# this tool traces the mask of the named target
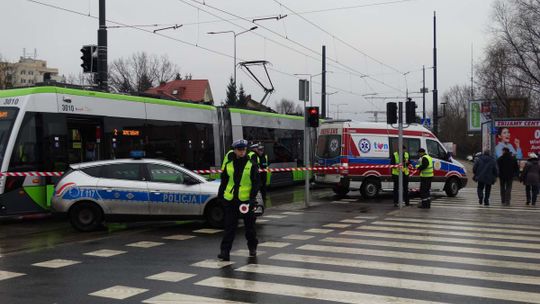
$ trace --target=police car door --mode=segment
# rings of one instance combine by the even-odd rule
[[[194,178],[179,168],[175,168],[159,164],[148,163],[147,168],[149,175],[148,187],[149,191],[150,209],[152,215],[199,215],[201,211],[201,207],[203,203],[201,195],[201,188]]]
[[[105,213],[111,214],[149,215],[149,209],[147,184],[145,180],[144,168],[141,163],[133,162],[131,163],[119,163],[102,166],[101,176],[97,184],[102,202],[106,207]]]

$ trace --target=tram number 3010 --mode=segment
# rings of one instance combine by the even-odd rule
[[[18,105],[19,101],[19,98],[8,98],[4,100],[3,105]]]
[[[62,107],[62,111],[65,112],[75,112],[75,106],[73,105],[64,105],[63,103]]]

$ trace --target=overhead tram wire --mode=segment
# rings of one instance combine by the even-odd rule
[[[396,72],[396,73],[403,74],[403,72],[394,67],[379,60],[362,51],[356,47],[340,38],[331,33],[317,24],[297,13],[294,10],[277,0],[271,0],[280,5],[284,7],[291,12],[291,16],[293,14],[298,16],[305,21],[331,37],[337,40],[352,49],[372,60]],[[413,0],[402,0],[400,1],[394,1],[395,3],[400,2],[405,2]]]
[[[184,44],[205,50],[211,53],[229,58],[233,58],[233,56],[208,48],[179,39],[162,34],[157,33],[153,33],[153,31],[140,28],[120,22],[108,19],[106,21],[114,24],[123,26],[141,31],[149,34],[156,35],[160,37],[175,41],[179,43]],[[26,0],[32,3],[59,10],[78,15],[88,18],[97,19],[99,17],[84,13],[62,7],[34,0]],[[362,94],[350,91],[329,86],[331,88],[339,91],[343,93],[359,96]],[[289,76],[298,79],[298,77],[291,73],[289,73],[273,68],[269,68],[269,69],[281,74]],[[375,107],[377,107],[372,101],[366,100],[369,102]]]
[[[366,77],[382,85],[402,93],[406,93],[404,91],[383,81],[361,72],[341,63],[333,58],[327,57],[329,61],[331,61],[338,65],[328,64],[332,67],[352,74],[360,78]],[[200,2],[196,0],[178,0],[178,1],[195,8],[200,9],[215,17],[219,18],[236,26],[244,29],[244,27],[222,17],[202,9],[198,6],[196,6],[187,2],[188,1],[194,2],[203,7],[207,7],[220,12],[240,19],[253,24],[252,20],[248,19],[225,10],[208,4],[204,2]],[[312,49],[269,28],[259,23],[255,23],[260,27],[283,39],[290,42],[319,56],[323,56],[320,52]],[[319,62],[323,61],[322,60],[306,54],[304,54],[297,50],[257,33],[252,33],[264,38],[288,49],[293,50],[298,53],[302,54]]]

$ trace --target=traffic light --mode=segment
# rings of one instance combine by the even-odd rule
[[[81,50],[82,56],[80,57],[82,61],[81,67],[83,68],[83,72],[87,73],[90,72],[97,72],[97,47],[93,45],[86,45],[81,48]]]
[[[307,126],[310,127],[316,128],[319,127],[319,107],[306,107],[307,119]]]
[[[416,116],[416,107],[417,109],[416,103],[411,100],[411,98],[408,98],[408,100],[406,103],[405,109],[406,111],[406,118],[405,120],[407,124],[417,123]]]
[[[387,123],[390,124],[394,124],[398,122],[398,113],[397,109],[398,109],[397,103],[393,102],[389,102],[388,104],[387,102]]]

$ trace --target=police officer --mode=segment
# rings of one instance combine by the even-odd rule
[[[264,153],[264,147],[265,146],[260,143],[259,143],[256,150],[257,160],[257,162],[259,169],[267,169],[269,165],[268,155]],[[262,197],[264,202],[266,202],[266,188],[267,174],[269,174],[265,171],[263,172],[259,172],[260,180],[261,182],[259,190],[260,190]]]
[[[259,185],[258,166],[247,155],[247,141],[242,139],[234,141],[232,145],[233,151],[231,157],[224,166],[224,170],[221,174],[221,183],[219,188],[218,197],[223,201],[224,209],[225,232],[221,244],[218,258],[224,261],[230,261],[230,251],[233,243],[240,214],[240,209],[242,204],[249,204],[248,212],[243,215],[244,220],[245,232],[250,257],[256,256],[256,250],[258,242],[256,237],[254,208],[257,205],[255,200]]]
[[[425,149],[421,148],[418,151],[420,158],[419,162],[416,167],[419,172],[420,170],[420,189],[421,203],[418,207],[420,208],[429,209],[431,205],[430,192],[432,179],[434,174],[433,167],[433,159],[426,153]]]
[[[403,146],[403,153],[402,162],[403,166],[402,170],[403,174],[403,200],[406,206],[409,206],[408,186],[409,184],[409,170],[408,166],[410,165],[409,157],[409,153],[405,151],[407,147]],[[393,192],[393,196],[394,206],[398,207],[399,193],[399,168],[392,168]],[[391,159],[391,165],[399,164],[399,151],[396,150],[393,154],[393,156]]]
[[[226,153],[222,162],[221,169],[223,171],[227,162],[231,160],[232,160],[232,156],[234,153],[232,149],[230,150]]]

